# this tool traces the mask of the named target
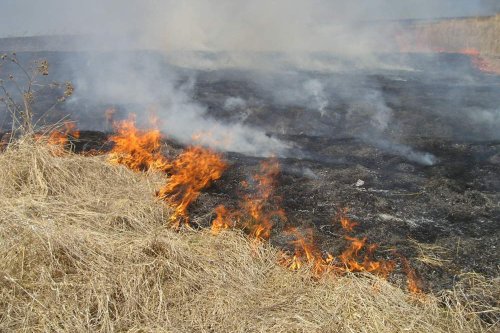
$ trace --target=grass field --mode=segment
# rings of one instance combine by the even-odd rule
[[[187,230],[176,232],[166,227],[170,210],[154,198],[155,189],[164,182],[166,176],[154,173],[136,173],[120,166],[110,165],[105,156],[84,157],[71,154],[54,153],[48,146],[27,139],[9,147],[0,157],[0,332],[307,332],[482,332],[488,329],[466,303],[462,303],[459,288],[438,296],[413,296],[377,277],[365,275],[325,276],[319,280],[313,279],[307,269],[292,272],[278,264],[278,250],[268,245],[256,243],[237,231],[228,231],[214,237],[208,230]],[[481,292],[492,292],[486,284]]]

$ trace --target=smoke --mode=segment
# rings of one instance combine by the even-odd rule
[[[200,142],[218,149],[265,156],[273,154],[284,156],[295,150],[291,145],[268,134],[264,129],[249,125],[245,117],[231,123],[213,117],[204,103],[195,100],[197,75],[193,69],[217,70],[231,68],[246,68],[256,72],[250,78],[273,102],[282,107],[300,107],[318,113],[322,119],[334,122],[345,117],[345,126],[352,134],[393,153],[424,164],[431,164],[434,158],[397,143],[397,136],[388,136],[398,128],[394,123],[394,110],[385,100],[379,87],[361,87],[370,74],[393,70],[411,70],[411,65],[389,59],[384,55],[399,49],[393,35],[398,25],[389,20],[490,14],[499,8],[495,1],[477,0],[361,0],[353,3],[340,0],[252,0],[215,0],[159,1],[121,0],[73,2],[60,0],[33,1],[4,0],[0,17],[0,31],[7,35],[64,34],[86,35],[73,48],[78,51],[94,51],[82,55],[81,65],[74,68],[76,93],[72,102],[91,99],[106,105],[118,105],[141,116],[149,107],[154,109],[166,134],[185,143]],[[219,107],[231,112],[249,109],[252,103],[239,95],[229,95]],[[497,111],[480,111],[475,120],[497,119]],[[328,125],[321,124],[316,128],[309,128],[310,133],[328,131]],[[356,78],[347,80],[340,74],[347,71],[358,73]],[[100,126],[89,119],[88,127]],[[155,52],[137,52],[137,50],[150,50]]]

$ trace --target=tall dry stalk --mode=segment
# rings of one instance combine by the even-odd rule
[[[10,54],[4,54],[0,56],[0,69],[9,71],[8,64],[13,64],[14,68],[2,77],[0,75],[0,103],[4,104],[6,110],[10,116],[12,122],[11,126],[10,141],[13,138],[34,135],[37,125],[34,121],[33,106],[37,95],[46,87],[53,88],[65,88],[62,95],[45,114],[49,112],[73,93],[74,89],[71,83],[67,82],[63,84],[56,82],[48,83],[43,78],[49,75],[49,64],[47,60],[38,60],[33,62],[29,68],[21,64],[15,52]]]

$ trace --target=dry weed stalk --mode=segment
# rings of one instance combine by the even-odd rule
[[[0,72],[8,71],[5,77],[0,77],[0,101],[5,107],[11,118],[11,131],[10,136],[11,140],[17,138],[28,135],[33,135],[38,124],[33,118],[33,104],[36,98],[37,94],[45,88],[62,88],[62,95],[57,100],[52,107],[47,110],[44,115],[49,113],[60,103],[73,94],[74,90],[73,86],[69,81],[63,84],[56,82],[48,84],[41,80],[40,77],[44,77],[49,75],[49,64],[47,60],[42,60],[34,61],[30,68],[25,67],[19,60],[16,53],[0,55]],[[13,63],[13,68],[7,67]]]

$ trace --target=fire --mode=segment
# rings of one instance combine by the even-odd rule
[[[63,146],[67,144],[69,140],[68,138],[70,137],[78,139],[81,133],[77,129],[75,122],[64,122],[62,128],[56,128],[51,131],[48,135],[41,134],[37,134],[36,137],[37,140],[42,139],[46,139],[47,143],[52,145]]]
[[[189,220],[187,209],[192,202],[197,199],[203,189],[207,187],[214,181],[220,178],[227,167],[227,164],[222,159],[220,155],[208,149],[200,147],[190,147],[178,156],[177,159],[167,165],[167,169],[171,175],[166,185],[158,191],[157,196],[163,199],[174,208],[174,212],[171,217],[171,221],[175,227],[179,227],[181,223],[188,224]]]
[[[324,254],[316,248],[312,230],[308,228],[306,235],[302,235],[296,228],[292,228],[291,232],[296,239],[292,243],[295,247],[294,256],[290,259],[281,261],[292,270],[298,270],[306,263],[311,265],[313,274],[317,277],[325,273],[332,272],[340,273],[351,272],[370,272],[386,278],[394,268],[395,264],[391,261],[376,261],[372,259],[374,253],[377,247],[375,244],[367,245],[367,240],[349,236],[344,237],[349,242],[349,246],[337,256],[330,253]],[[350,231],[355,223],[350,221],[347,217],[341,216],[340,222],[342,226],[347,225]]]
[[[279,206],[280,197],[275,194],[276,180],[280,172],[279,162],[274,158],[261,162],[259,172],[253,175],[250,181],[243,181],[241,186],[251,193],[243,195],[243,199],[239,204],[239,209],[230,212],[223,206],[218,207],[217,218],[212,222],[212,231],[220,229],[220,225],[229,225],[233,226],[238,224],[250,234],[254,238],[260,240],[265,240],[270,238],[272,229],[277,220],[286,221],[286,214]],[[224,215],[218,214],[224,212]]]
[[[113,163],[124,165],[133,170],[138,171],[157,170],[162,171],[166,171],[168,167],[168,160],[160,153],[161,145],[161,134],[158,129],[144,130],[137,129],[135,125],[135,117],[133,116],[128,119],[114,124],[116,133],[108,139],[113,142],[114,146],[110,154],[109,160]]]
[[[174,209],[170,221],[175,228],[179,228],[181,224],[189,224],[188,208],[199,196],[202,190],[221,177],[227,166],[219,154],[203,147],[190,147],[183,152],[173,161],[167,160],[160,152],[160,132],[156,130],[143,131],[136,129],[133,118],[120,123],[116,126],[117,134],[110,139],[115,143],[110,159],[114,163],[123,164],[134,170],[148,170],[152,169],[164,171],[169,174],[168,182],[157,192],[157,196]],[[313,230],[308,228],[304,234],[296,228],[289,228],[288,233],[293,235],[294,239],[291,243],[294,247],[293,257],[285,254],[280,262],[291,270],[301,269],[305,265],[310,266],[314,275],[318,277],[329,272],[341,273],[350,272],[369,272],[386,278],[395,266],[392,261],[374,260],[373,255],[377,248],[376,244],[367,244],[367,238],[358,238],[349,235],[358,224],[347,217],[347,208],[338,215],[339,226],[348,234],[343,237],[349,244],[338,256],[320,251],[316,245]],[[286,214],[280,207],[281,198],[275,194],[280,168],[277,159],[273,158],[261,163],[259,172],[242,184],[248,193],[244,195],[238,210],[231,211],[221,204],[215,209],[216,217],[212,224],[211,231],[215,236],[222,231],[239,225],[257,240],[266,240],[270,238],[272,229],[277,221],[286,221]],[[404,260],[403,264],[408,276],[409,291],[418,292],[418,284],[415,273],[411,268],[408,262]]]
[[[211,227],[211,231],[213,235],[217,235],[218,234],[223,230],[225,230],[233,227],[234,224],[231,212],[223,205],[219,205],[216,209],[215,208],[216,218],[213,222]]]
[[[79,138],[80,134],[81,133],[77,130],[76,125],[74,122],[65,122],[64,125],[64,129],[60,130],[53,130],[50,134],[48,138],[48,143],[56,145],[64,145],[68,143],[68,136],[70,136],[74,138]]]
[[[294,256],[289,260],[285,260],[282,262],[292,270],[298,270],[305,264],[311,265],[313,274],[319,276],[332,270],[335,267],[332,265],[334,258],[330,253],[323,257],[322,253],[317,248],[315,244],[312,229],[307,229],[305,235],[303,235],[295,228],[291,228],[289,232],[295,236],[296,240],[292,241],[292,243],[295,247]]]
[[[51,153],[56,156],[60,156],[65,154],[65,149],[70,141],[69,140],[70,138],[74,139],[78,139],[80,137],[80,133],[76,126],[75,122],[68,122],[63,122],[63,126],[60,126],[52,130],[47,134],[35,134],[35,140],[44,142],[51,145]]]
[[[420,288],[421,282],[417,275],[415,271],[411,266],[407,258],[400,256],[405,271],[407,276],[407,287],[410,292],[414,294],[420,294],[423,292]]]
[[[280,173],[280,167],[277,159],[272,158],[261,163],[259,172],[253,176],[252,181],[256,188],[256,192],[250,195],[246,195],[242,204],[242,209],[248,217],[246,224],[246,228],[255,239],[269,239],[273,227],[276,220],[286,220],[286,216],[283,210],[279,206],[280,198],[274,194],[277,183],[277,178]]]
[[[219,179],[227,166],[219,154],[201,147],[190,147],[180,154],[174,161],[170,161],[161,154],[161,133],[158,129],[142,130],[137,129],[135,125],[135,117],[128,119],[115,124],[116,134],[109,138],[114,144],[109,159],[112,163],[124,165],[135,171],[144,171],[153,170],[167,172],[170,176],[168,182],[157,192],[157,196],[170,205],[174,210],[170,220],[176,228],[182,223],[188,224],[189,220],[187,209],[192,202],[197,199],[202,189],[206,188],[215,180]],[[158,125],[159,119],[154,116],[150,121]]]
[[[491,74],[496,74],[500,75],[500,65],[492,61],[487,57],[481,55],[481,54],[477,49],[471,48],[466,48],[468,49],[463,49],[458,52],[468,56],[472,59],[471,60],[473,66],[480,71]]]
[[[342,211],[342,212],[339,217],[342,228],[347,232],[353,232],[355,227],[359,224],[351,221],[346,215],[348,211],[345,207]]]

